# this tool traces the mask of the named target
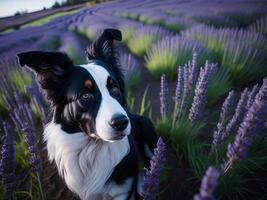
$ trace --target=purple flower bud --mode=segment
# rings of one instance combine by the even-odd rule
[[[246,106],[246,107],[248,110],[251,105],[252,105],[257,93],[258,93],[259,89],[259,87],[257,83],[252,89],[250,93],[249,91],[248,98],[248,100]]]
[[[179,66],[178,70],[177,81],[175,93],[174,100],[175,102],[179,103],[181,100],[183,92],[183,87],[182,87],[184,83],[184,77],[183,70],[181,66]]]
[[[2,177],[3,184],[5,185],[6,189],[7,192],[10,193],[14,192],[16,189],[16,184],[14,170],[14,154],[13,137],[13,133],[8,123],[4,122],[3,123],[3,128],[5,135],[4,134],[3,139],[2,152],[1,150],[2,157],[0,161],[0,173]]]
[[[197,79],[199,72],[199,67],[197,65],[197,57],[198,55],[195,51],[193,54],[192,62],[189,61],[188,63],[189,71],[190,72],[189,75],[189,83],[190,87],[196,86],[195,85],[197,81]]]
[[[161,83],[160,100],[160,111],[162,119],[166,119],[166,117],[168,110],[168,97],[169,93],[168,90],[168,86],[166,78],[166,76],[164,73],[161,77]]]
[[[215,189],[216,189],[218,182],[217,184],[217,180],[219,176],[219,172],[211,166],[209,166],[209,167],[206,171],[205,175],[202,179],[201,184],[199,191],[199,193],[194,196],[194,200],[215,200],[214,194],[213,194]]]
[[[188,82],[189,78],[188,77],[189,75],[189,71],[187,65],[186,65],[181,68],[182,71],[181,72],[183,76],[183,84],[182,91],[183,91],[180,105],[179,112],[178,110],[176,118],[179,119],[184,112],[187,106],[187,101],[189,97],[189,92],[190,90]]]
[[[24,128],[23,126],[22,130],[25,134],[25,140],[28,146],[28,150],[29,150],[31,156],[29,162],[29,163],[32,167],[32,169],[34,172],[38,172],[40,170],[41,166],[41,161],[38,155],[38,150],[36,142],[35,131],[32,127],[26,124],[24,124]]]
[[[227,125],[224,132],[221,135],[221,141],[225,140],[231,133],[236,132],[238,127],[242,121],[247,111],[246,104],[247,104],[248,94],[248,89],[246,88],[242,93],[237,105],[235,112],[233,116]]]
[[[219,120],[217,124],[217,129],[218,130],[214,131],[213,137],[212,148],[215,149],[220,145],[222,141],[221,139],[221,135],[224,129],[224,124],[226,123],[227,119],[227,118],[230,114],[233,108],[234,104],[234,100],[235,96],[234,91],[230,91],[222,106],[222,107]]]
[[[231,160],[237,159],[241,159],[246,157],[250,146],[254,137],[255,134],[261,130],[264,126],[265,119],[267,112],[267,78],[263,79],[263,84],[258,93],[253,103],[250,107],[243,120],[243,121],[239,127],[238,132],[235,138],[234,143],[229,144],[228,146],[227,157]]]
[[[216,68],[216,65],[206,62],[204,70],[203,67],[200,71],[199,77],[197,83],[195,90],[195,93],[188,117],[191,123],[192,123],[199,119],[203,113],[204,108],[206,103],[206,95],[209,81],[211,76],[213,75]]]
[[[164,142],[163,142],[162,138],[159,138],[157,143],[157,147],[154,150],[154,155],[151,160],[150,163],[150,169],[145,169],[145,174],[144,178],[143,191],[142,196],[147,200],[154,200],[156,199],[156,195],[157,187],[159,183],[159,178],[164,164],[165,158],[165,151],[166,151]]]

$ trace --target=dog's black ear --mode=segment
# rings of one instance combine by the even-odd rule
[[[56,104],[64,99],[64,94],[67,84],[70,71],[73,66],[73,64],[69,57],[65,54],[60,52],[55,52],[33,51],[27,51],[29,52],[24,52],[17,54],[18,62],[20,66],[26,66],[32,70],[36,74],[37,80],[41,87],[46,93],[47,99],[51,101],[52,103]]]
[[[122,38],[121,33],[119,30],[115,29],[105,29],[101,35],[94,41],[92,45],[88,47],[86,52],[89,60],[94,59],[98,59],[102,60],[107,63],[114,59],[115,54],[114,47],[114,40],[121,41]]]

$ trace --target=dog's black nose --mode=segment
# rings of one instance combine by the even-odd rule
[[[121,114],[114,114],[111,119],[110,123],[109,123],[111,127],[117,131],[123,131],[127,126],[129,122],[128,118],[125,115]]]

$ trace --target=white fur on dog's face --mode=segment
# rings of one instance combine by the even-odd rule
[[[126,112],[117,100],[111,96],[108,90],[107,86],[107,82],[108,78],[110,75],[107,70],[103,67],[99,65],[92,63],[85,65],[81,65],[81,68],[82,67],[88,71],[92,76],[96,83],[99,90],[100,90],[102,98],[101,102],[95,121],[95,129],[97,133],[96,133],[99,137],[105,141],[110,141],[108,142],[116,141],[112,139],[118,135],[118,134],[122,134],[126,136],[130,134],[131,127],[130,122],[130,120],[126,128],[120,133],[119,133],[112,128],[109,123],[111,120],[113,115],[117,114],[121,114],[125,115],[128,119],[129,121],[129,118]]]

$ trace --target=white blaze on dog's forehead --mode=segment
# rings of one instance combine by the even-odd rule
[[[111,119],[114,114],[119,113],[125,115],[129,120],[129,118],[126,112],[117,100],[111,96],[107,88],[107,80],[110,75],[108,71],[103,67],[94,63],[92,63],[85,65],[81,65],[81,68],[82,67],[88,71],[92,76],[97,86],[100,91],[102,97],[101,99],[101,103],[95,120],[96,124],[95,126],[97,134],[104,140],[109,141],[115,136],[116,136],[113,129],[112,128],[109,123]],[[123,134],[128,135],[130,134],[131,127],[130,122],[127,127],[123,132]]]

